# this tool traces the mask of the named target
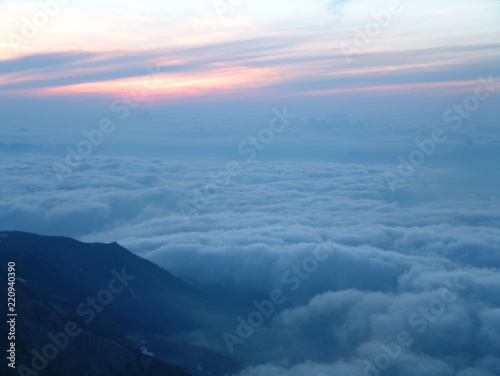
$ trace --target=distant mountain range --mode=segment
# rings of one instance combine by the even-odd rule
[[[15,263],[16,284],[15,317],[16,371],[6,366],[6,360],[2,361],[2,368],[7,375],[15,374],[48,376],[141,375],[161,376],[202,375],[224,375],[238,370],[241,366],[207,344],[221,333],[217,327],[218,323],[224,320],[224,311],[219,303],[158,266],[134,254],[117,244],[83,243],[66,237],[51,237],[19,232],[3,232],[0,241],[0,268],[2,272],[2,302],[7,302],[7,270],[9,261]],[[8,304],[2,303],[6,315]],[[7,333],[2,333],[2,338],[7,339]]]

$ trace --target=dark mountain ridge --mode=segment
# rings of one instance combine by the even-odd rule
[[[68,322],[75,323],[81,332],[57,356],[38,375],[185,375],[187,371],[177,366],[182,366],[192,373],[207,375],[223,375],[239,367],[217,351],[216,339],[212,341],[215,346],[199,345],[210,341],[218,335],[213,323],[223,316],[216,303],[195,288],[156,265],[139,257],[117,244],[83,243],[69,238],[43,236],[21,232],[3,232],[0,244],[0,259],[6,282],[7,262],[15,261],[16,283],[16,311],[19,315],[16,340],[18,363],[29,367],[33,358],[32,349],[42,353],[44,345],[50,342],[48,335],[63,332]]]

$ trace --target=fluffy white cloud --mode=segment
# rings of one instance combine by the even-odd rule
[[[408,179],[395,194],[388,190],[382,177],[386,166],[284,161],[241,163],[241,172],[202,197],[204,205],[194,205],[204,187],[214,182],[213,174],[225,170],[226,162],[174,161],[162,159],[94,157],[86,161],[59,185],[50,171],[50,158],[4,158],[0,167],[11,178],[3,184],[0,220],[2,228],[72,236],[88,241],[115,241],[162,266],[200,288],[228,299],[227,331],[234,333],[238,325],[237,316],[246,318],[253,309],[252,301],[268,299],[273,289],[281,289],[287,300],[242,344],[236,345],[234,355],[248,367],[238,375],[361,375],[371,367],[378,367],[382,374],[487,376],[497,374],[500,366],[497,356],[500,345],[499,289],[500,201],[497,196],[479,197],[470,192],[452,190],[448,182],[436,178],[436,173],[452,175],[454,171],[426,169]],[[401,351],[384,370],[385,349],[400,341]],[[186,219],[179,209],[179,204],[192,208],[195,214]],[[325,245],[328,257],[322,258],[314,251]],[[211,345],[226,350],[221,332],[220,343]]]

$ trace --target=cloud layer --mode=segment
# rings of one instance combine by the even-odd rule
[[[226,17],[218,17],[215,2],[192,1],[166,7],[161,1],[151,1],[142,7],[132,2],[101,4],[75,1],[50,12],[36,2],[26,1],[20,4],[2,4],[4,16],[0,16],[1,34],[6,36],[0,47],[3,58],[0,62],[2,86],[0,95],[7,97],[49,96],[60,99],[68,96],[113,97],[132,90],[146,75],[145,66],[161,67],[163,82],[146,101],[158,104],[168,100],[196,99],[225,101],[229,98],[259,99],[280,95],[306,97],[330,96],[337,97],[351,93],[376,95],[403,94],[410,90],[420,96],[448,95],[468,90],[481,71],[498,77],[498,41],[492,36],[498,34],[498,23],[493,15],[499,11],[498,3],[491,0],[471,1],[418,2],[395,1],[396,6],[389,6],[387,2],[362,0],[331,3],[323,0],[306,3],[277,1],[272,4],[256,1],[229,6]],[[39,17],[48,19],[45,24],[37,26]],[[13,35],[25,42],[12,43]]]
[[[487,376],[499,373],[500,362],[497,356],[500,345],[499,279],[500,255],[500,202],[498,196],[479,197],[472,191],[452,189],[448,177],[455,171],[447,169],[425,169],[392,194],[383,181],[384,166],[309,162],[255,162],[243,165],[242,171],[218,192],[208,195],[209,204],[185,221],[178,204],[192,205],[193,192],[211,181],[211,175],[221,170],[225,164],[216,162],[177,162],[161,159],[92,157],[59,187],[50,179],[50,159],[4,160],[2,168],[8,170],[11,178],[3,187],[2,228],[69,235],[88,241],[115,241],[155,262],[200,288],[226,297],[234,313],[226,323],[226,332],[236,334],[239,317],[245,319],[256,309],[252,302],[268,300],[273,289],[281,289],[286,299],[243,343],[234,345],[234,355],[249,366],[239,375],[361,375],[378,370],[382,374]],[[314,263],[315,249],[326,244],[329,256]],[[222,351],[226,348],[221,332],[220,340],[209,345]]]

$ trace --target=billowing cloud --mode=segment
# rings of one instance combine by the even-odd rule
[[[74,236],[87,241],[115,241],[155,262],[200,288],[227,298],[233,313],[226,315],[225,332],[236,335],[240,317],[246,320],[256,309],[255,302],[269,301],[272,291],[279,290],[285,299],[243,342],[228,347],[221,334],[210,345],[222,352],[230,350],[248,367],[238,375],[296,375],[317,374],[362,375],[370,369],[389,375],[488,375],[496,373],[500,364],[496,356],[500,343],[498,278],[500,237],[498,198],[482,199],[449,190],[447,200],[436,200],[436,190],[447,190],[448,184],[435,179],[431,168],[408,181],[399,191],[406,193],[399,197],[388,189],[382,178],[384,166],[306,162],[254,162],[243,166],[242,171],[218,191],[205,197],[209,202],[186,222],[178,204],[193,205],[193,192],[207,184],[224,164],[204,162],[177,162],[161,159],[94,157],[87,161],[59,186],[55,180],[50,183],[50,160],[5,160],[2,168],[10,171],[11,179],[3,188],[1,227]],[[456,206],[458,196],[463,206]]]

